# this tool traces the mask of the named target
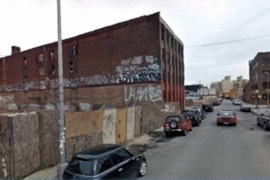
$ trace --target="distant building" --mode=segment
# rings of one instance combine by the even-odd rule
[[[269,74],[270,76],[270,52],[259,52],[254,58],[254,59],[249,61],[249,83],[245,86],[244,93],[244,98],[247,102],[251,103],[252,102],[263,104],[267,104],[267,93],[269,97],[270,89],[270,82],[269,84],[270,79]],[[258,100],[257,97],[258,97],[261,96],[261,99]]]
[[[227,76],[227,79],[226,77],[222,80],[221,81],[221,91],[225,93],[229,93],[232,88],[233,88],[233,84],[230,79],[230,76]]]
[[[215,82],[212,82],[210,85],[210,89],[215,89],[216,91],[220,91],[221,89],[221,82],[219,81]]]

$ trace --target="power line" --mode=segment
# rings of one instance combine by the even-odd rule
[[[208,46],[219,45],[233,43],[244,41],[250,40],[257,39],[265,37],[269,37],[270,35],[269,33],[268,35],[260,36],[253,37],[249,38],[241,39],[236,40],[228,41],[213,43],[205,44],[197,45],[189,46],[185,46],[185,48],[194,47],[201,47]]]

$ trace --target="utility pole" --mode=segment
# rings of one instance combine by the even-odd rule
[[[267,94],[266,92],[267,98],[267,109],[269,109],[269,71],[267,71]]]
[[[59,118],[60,116],[59,123],[60,132],[59,135],[59,141],[60,161],[60,170],[59,175],[62,176],[64,171],[64,164],[66,163],[65,158],[65,135],[64,108],[64,98],[63,79],[63,65],[62,46],[61,27],[61,13],[60,0],[57,0],[57,14],[58,22],[57,20],[58,26],[58,64],[59,92]]]

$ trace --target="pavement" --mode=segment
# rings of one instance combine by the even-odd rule
[[[122,145],[124,146],[129,150],[132,152],[143,151],[144,151],[154,145],[156,141],[160,139],[163,135],[163,127],[161,127],[149,133],[139,136],[134,138],[128,141],[124,144]],[[60,167],[60,164],[40,171],[34,173],[24,178],[24,180],[28,180],[45,179],[60,179],[58,176],[58,171]]]

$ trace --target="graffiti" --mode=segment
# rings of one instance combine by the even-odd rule
[[[122,66],[120,66],[116,67],[116,72],[118,75],[118,83],[134,83],[139,82],[152,81],[161,80],[161,72],[159,64],[157,63],[157,59],[152,56],[145,56],[145,58],[144,59],[142,55],[137,57],[132,58],[134,59],[122,60]]]
[[[146,86],[148,87],[141,87],[137,88],[135,87],[131,87],[127,88],[127,87],[124,88],[125,96],[125,101],[127,102],[132,100],[135,101],[143,101],[143,100],[147,101],[148,99],[153,102],[159,101],[162,100],[162,95],[161,86],[154,86],[156,87],[150,86]]]
[[[98,85],[103,85],[119,83],[131,83],[153,81],[157,81],[161,80],[161,71],[160,66],[156,57],[149,55],[145,56],[138,56],[121,61],[121,65],[115,68],[116,75],[107,74],[105,75],[97,75],[82,77],[67,79],[63,79],[63,84],[64,88],[76,88],[85,86]],[[8,85],[0,85],[0,91],[4,92],[5,91],[23,91],[36,90],[55,89],[59,88],[59,84],[58,79],[51,80],[47,78],[42,81],[33,81],[27,82]]]
[[[0,96],[0,106],[4,106],[7,107],[9,103],[10,104],[14,103],[14,95],[10,95],[12,96]]]

